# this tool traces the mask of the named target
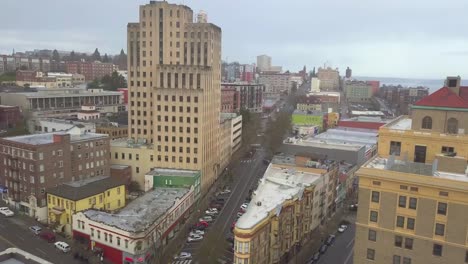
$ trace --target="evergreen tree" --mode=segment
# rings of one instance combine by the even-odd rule
[[[76,61],[77,59],[77,57],[74,51],[72,50],[69,56],[69,60],[72,61]]]
[[[103,58],[102,61],[102,62],[106,63],[110,62],[110,60],[107,54],[108,53],[106,53]]]
[[[312,77],[316,77],[316,71],[314,66],[311,76]]]
[[[101,56],[98,50],[98,48],[96,48],[92,56],[92,59],[95,61],[101,61]]]
[[[60,56],[57,50],[55,49],[54,48],[52,55],[52,60],[57,61],[57,62],[60,61]]]

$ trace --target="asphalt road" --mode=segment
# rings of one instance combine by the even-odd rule
[[[54,243],[48,243],[32,233],[28,228],[30,226],[31,220],[23,216],[15,215],[14,217],[6,218],[0,215],[0,251],[13,247],[19,248],[25,251],[44,259],[53,263],[68,263],[72,264],[77,263],[83,263],[74,259],[71,253],[63,253],[54,248]]]
[[[350,224],[347,230],[343,233],[337,233],[335,241],[328,249],[323,256],[322,254],[320,260],[316,263],[321,264],[353,264],[353,250],[354,246],[355,226],[354,224]]]

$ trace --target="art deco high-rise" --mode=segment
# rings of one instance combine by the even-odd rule
[[[202,189],[206,189],[214,180],[220,167],[217,155],[220,103],[221,57],[221,28],[210,23],[194,23],[194,12],[185,5],[170,4],[165,1],[150,1],[150,3],[140,6],[139,23],[129,23],[127,28],[128,34],[129,107],[129,137],[136,142],[153,144],[155,151],[155,160],[161,167],[179,169],[202,170]]]

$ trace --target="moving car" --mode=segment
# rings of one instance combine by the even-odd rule
[[[180,254],[175,256],[174,259],[175,260],[184,260],[191,259],[192,257],[191,253],[185,252],[181,252]]]
[[[190,236],[187,238],[187,242],[194,242],[201,241],[203,238],[203,236],[199,235],[193,235],[195,236]]]
[[[59,241],[60,242],[55,242],[55,244],[54,244],[56,248],[65,253],[69,252],[71,249],[69,245],[65,242]]]
[[[0,213],[7,217],[9,217],[14,216],[14,212],[12,211],[7,207],[0,207]]]
[[[30,230],[36,235],[39,235],[42,230],[42,228],[38,226],[30,226],[29,229]]]
[[[49,243],[52,243],[56,241],[56,237],[54,233],[45,231],[46,232],[41,232],[39,235],[40,238],[43,239]]]
[[[349,227],[346,225],[342,225],[338,228],[338,232],[342,233]]]

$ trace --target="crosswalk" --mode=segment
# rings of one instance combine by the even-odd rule
[[[194,261],[190,260],[180,260],[172,262],[172,264],[190,264]]]

